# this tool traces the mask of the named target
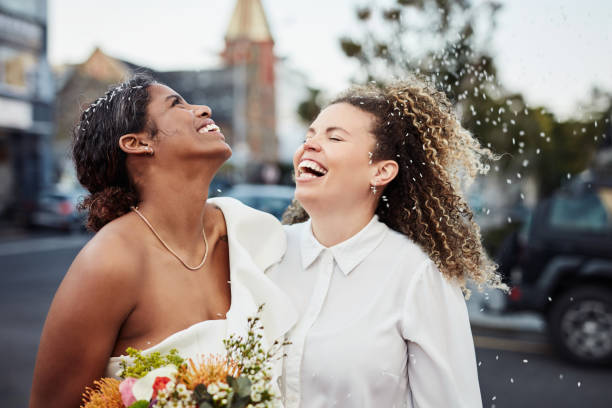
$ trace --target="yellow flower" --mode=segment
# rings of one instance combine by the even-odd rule
[[[124,408],[119,390],[120,381],[110,378],[103,378],[97,381],[94,381],[94,388],[86,387],[85,393],[83,395],[83,404],[80,408]]]
[[[185,385],[187,389],[192,390],[199,384],[203,384],[207,386],[212,383],[220,382],[226,384],[226,377],[229,375],[236,377],[240,375],[240,371],[235,362],[229,361],[220,355],[211,355],[206,357],[202,357],[195,363],[193,359],[189,359],[188,363],[182,367],[177,376],[177,383],[181,383]]]

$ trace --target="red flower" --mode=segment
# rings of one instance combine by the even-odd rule
[[[172,380],[168,377],[156,377],[156,378],[153,385],[153,392],[152,399],[154,399],[157,397],[158,391],[162,390],[166,387],[167,383],[171,381]]]

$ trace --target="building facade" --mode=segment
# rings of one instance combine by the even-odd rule
[[[276,79],[275,70],[276,58],[274,52],[274,43],[264,9],[260,0],[238,0],[235,7],[225,35],[225,47],[222,56],[225,68],[233,73],[233,85],[236,98],[234,129],[237,153],[241,154],[241,149],[247,149],[250,161],[258,163],[276,163],[278,159],[278,141],[276,133],[276,102],[275,85]]]
[[[54,131],[53,113],[54,88],[52,75],[47,60],[47,0],[0,0],[0,217],[26,221],[30,212],[34,207],[38,193],[48,187],[53,174],[52,166],[51,139]]]
[[[57,160],[65,162],[66,152],[69,145],[71,128],[76,121],[83,106],[103,93],[110,85],[120,82],[135,72],[146,72],[175,90],[191,103],[208,105],[212,108],[214,120],[221,128],[233,150],[233,155],[229,163],[236,181],[265,182],[278,182],[279,144],[277,126],[277,77],[275,69],[277,60],[274,54],[274,43],[262,4],[260,0],[237,0],[225,36],[225,46],[221,54],[221,66],[215,69],[175,71],[158,71],[114,58],[96,49],[86,62],[68,68],[58,79],[55,150]]]

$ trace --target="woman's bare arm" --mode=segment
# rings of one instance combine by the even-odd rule
[[[114,347],[119,330],[137,303],[137,264],[119,240],[105,240],[96,236],[78,255],[65,276],[54,298],[47,317],[42,334],[35,367],[29,408],[79,407],[84,389],[97,379],[103,376]]]

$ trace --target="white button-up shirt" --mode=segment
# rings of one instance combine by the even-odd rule
[[[367,226],[348,240],[329,248],[320,244],[313,235],[310,222],[287,226],[288,249],[282,261],[267,273],[292,298],[301,318],[288,335],[289,344],[284,364],[283,387],[286,408],[352,407],[408,407],[473,408],[482,406],[478,380],[473,341],[464,297],[458,285],[444,278],[435,265],[419,247],[405,236],[392,230],[374,216]]]

